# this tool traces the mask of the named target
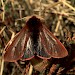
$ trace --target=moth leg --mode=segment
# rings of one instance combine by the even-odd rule
[[[15,63],[21,72],[23,72],[23,70],[20,66],[16,60]]]

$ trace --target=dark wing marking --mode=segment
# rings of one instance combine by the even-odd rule
[[[42,58],[47,58],[47,59],[51,57],[56,58],[62,58],[68,55],[68,53],[64,46],[62,44],[50,31],[44,26],[43,25],[42,31],[40,33],[40,37],[39,38],[40,42],[39,43],[39,48],[41,48],[37,50],[41,50],[37,52],[39,52],[38,55],[40,58],[44,57]]]
[[[29,33],[27,27],[25,26],[20,32],[16,34],[14,38],[9,41],[5,49],[5,53],[3,55],[5,61],[13,62],[18,60],[21,59],[21,58],[24,54],[25,49],[26,50],[27,41],[29,40]]]

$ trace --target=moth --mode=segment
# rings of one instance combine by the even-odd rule
[[[67,56],[68,54],[67,50],[66,49],[60,41],[54,36],[42,22],[37,16],[34,15],[30,17],[26,23],[26,25],[22,28],[20,32],[16,34],[14,38],[9,41],[5,48],[5,52],[3,56],[5,61],[12,62],[14,62],[20,60],[20,59],[26,61],[24,60],[29,60],[35,57],[38,57],[42,59],[50,59],[51,57],[56,58],[62,58]]]

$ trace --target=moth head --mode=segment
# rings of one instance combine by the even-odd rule
[[[36,29],[40,27],[41,25],[42,27],[42,23],[41,19],[34,15],[33,16],[32,15],[26,23],[26,26],[27,24],[28,28],[32,28],[30,27],[35,28],[36,28]]]

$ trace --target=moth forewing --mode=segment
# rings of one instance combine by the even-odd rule
[[[47,41],[51,43],[52,53],[51,52],[52,57],[57,58],[62,58],[68,55],[68,52],[61,42],[48,30],[45,26],[44,24],[43,27],[47,36],[49,36],[48,39],[49,37],[49,41]],[[50,38],[51,38],[51,39],[50,40]],[[52,41],[53,41],[53,42],[52,43]],[[50,46],[50,45],[49,44],[49,46]]]
[[[14,38],[8,42],[7,46],[5,48],[5,53],[3,55],[5,61],[13,62],[19,60],[22,56],[24,52],[25,49],[24,49],[28,38],[29,34],[27,34],[27,30],[26,25],[20,32],[16,34]]]

